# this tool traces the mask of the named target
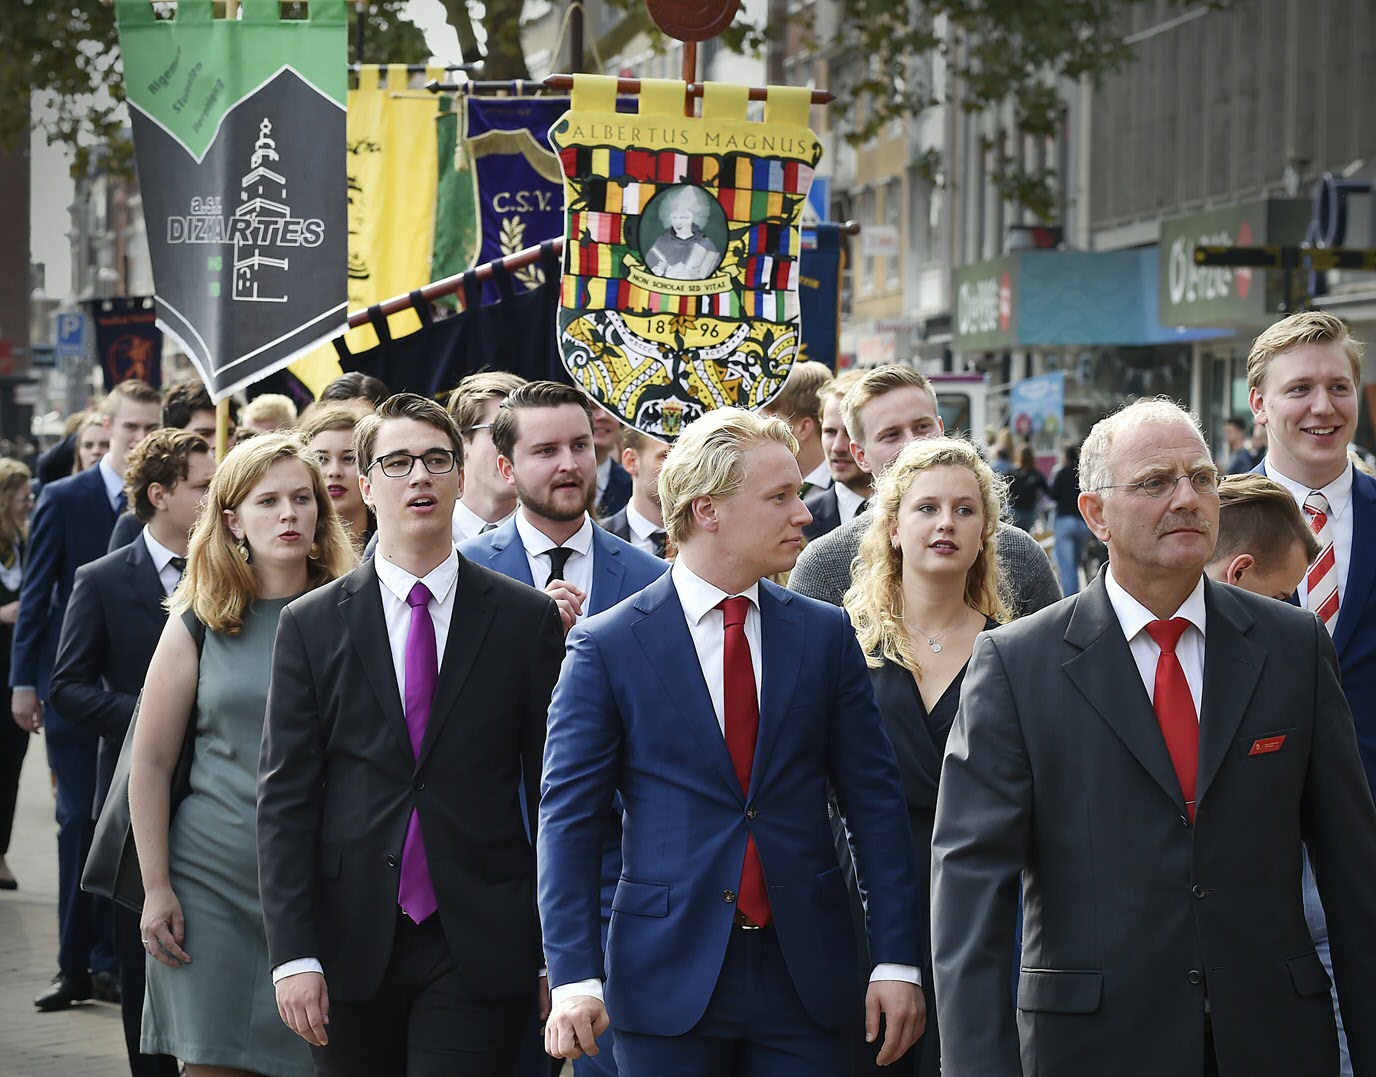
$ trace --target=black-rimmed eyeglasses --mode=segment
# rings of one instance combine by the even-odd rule
[[[435,475],[444,474],[454,470],[458,458],[453,450],[432,449],[422,454],[413,454],[403,451],[396,451],[374,459],[365,470],[370,470],[374,465],[379,466],[385,476],[391,478],[404,478],[412,473],[416,461],[421,461],[428,473]]]

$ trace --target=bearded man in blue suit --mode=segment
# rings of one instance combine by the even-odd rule
[[[672,569],[640,594],[574,629],[550,713],[538,836],[539,894],[552,1004],[545,1045],[558,1058],[599,1052],[598,1038],[610,1024],[620,1077],[832,1077],[847,1070],[847,1028],[864,1007],[869,1038],[884,1037],[880,1063],[897,1059],[918,1039],[925,1021],[916,980],[921,944],[914,930],[917,884],[897,766],[873,698],[862,653],[844,611],[783,590],[762,578],[791,568],[810,514],[801,501],[795,441],[783,421],[722,408],[690,424],[669,454],[659,478],[666,527],[680,554]],[[856,945],[826,807],[829,782],[845,814],[867,898],[868,941],[875,966],[867,988],[859,981]],[[599,873],[609,807],[618,793],[624,810],[623,859],[604,953],[598,922]]]

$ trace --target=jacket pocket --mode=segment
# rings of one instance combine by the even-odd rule
[[[670,885],[635,881],[623,877],[619,880],[612,902],[612,911],[650,917],[664,917],[668,914]]]
[[[1237,738],[1235,750],[1240,757],[1261,757],[1283,753],[1289,751],[1291,740],[1296,733],[1297,727],[1291,727],[1259,734],[1248,734]]]
[[[1074,1014],[1088,1014],[1097,1011],[1101,1002],[1103,977],[1100,971],[1074,970],[1024,969],[1020,971],[1017,1004],[1019,1009],[1026,1011]]]
[[[336,879],[340,877],[342,857],[342,847],[322,844],[319,848],[317,858],[317,867],[319,875],[326,878]]]
[[[816,894],[818,903],[821,907],[828,908],[846,904],[849,897],[845,878],[839,865],[816,874]]]
[[[1297,993],[1301,996],[1309,996],[1329,993],[1331,981],[1316,951],[1309,952],[1287,959],[1286,963]]]

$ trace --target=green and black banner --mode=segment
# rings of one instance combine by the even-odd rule
[[[239,20],[214,19],[211,0],[180,0],[171,19],[159,18],[150,0],[116,0],[123,64],[154,277],[159,324],[184,347],[216,401],[282,367],[318,343],[344,331],[347,311],[346,16],[344,0],[310,0],[307,19],[280,19],[278,0],[241,0]]]

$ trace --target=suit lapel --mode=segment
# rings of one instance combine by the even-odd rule
[[[622,584],[626,571],[626,567],[617,549],[604,531],[594,523],[593,530],[593,599],[589,613],[594,614],[602,612],[617,604],[622,598]]]
[[[1366,608],[1376,575],[1376,555],[1364,544],[1365,537],[1376,535],[1376,482],[1354,469],[1351,510],[1353,514],[1348,573],[1334,636],[1335,647],[1341,656]]]
[[[777,590],[762,580],[759,587],[761,627],[761,686],[760,717],[751,782],[751,792],[760,787],[763,773],[774,756],[773,747],[785,722],[786,713],[793,696],[801,666],[805,629],[801,613],[792,606],[792,596],[788,591]]]
[[[1202,698],[1196,800],[1201,804],[1228,752],[1253,694],[1266,658],[1265,652],[1244,637],[1253,622],[1243,606],[1228,594],[1228,587],[1205,580],[1207,630]]]
[[[141,533],[129,546],[125,559],[130,574],[126,577],[134,602],[151,615],[161,620],[166,618],[162,603],[167,595]]]
[[[647,616],[635,622],[633,629],[648,662],[660,681],[663,699],[675,708],[700,745],[706,757],[735,795],[744,803],[744,798],[704,679],[697,661],[695,646],[669,572],[665,574],[635,597],[634,604]]]
[[[531,574],[529,560],[516,528],[515,513],[508,521],[490,533],[489,543],[493,552],[489,561],[489,567],[508,577],[532,586],[536,586]]]
[[[496,604],[488,593],[489,587],[460,555],[458,576],[454,584],[455,592],[449,630],[435,694],[417,762],[418,767],[423,764],[450,715],[454,710],[463,687],[473,667],[495,613]]]
[[[106,528],[105,538],[107,542],[117,518],[115,511],[107,494],[103,477],[97,467],[88,468],[82,475],[90,475],[85,487],[88,506],[88,511],[92,513],[91,519],[102,521]]]
[[[1079,654],[1063,664],[1063,670],[1133,756],[1174,803],[1182,816],[1186,813],[1184,799],[1155,714],[1110,601],[1102,572],[1078,599],[1065,633],[1065,641],[1081,649]]]
[[[386,722],[392,728],[408,757],[412,756],[411,744],[391,655],[391,648],[383,612],[380,585],[371,557],[349,575],[337,606],[346,627],[348,636]]]

